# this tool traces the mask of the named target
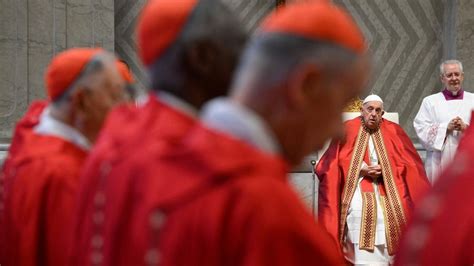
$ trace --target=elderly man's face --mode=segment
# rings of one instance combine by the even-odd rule
[[[460,68],[461,67],[457,64],[445,64],[444,67],[444,72],[441,76],[441,80],[444,85],[449,91],[456,92],[462,87],[463,77],[464,79],[463,73]]]
[[[83,84],[84,89],[77,92],[75,98],[77,115],[75,115],[81,122],[83,131],[86,131],[91,141],[94,141],[104,122],[109,111],[116,105],[127,100],[127,95],[125,89],[125,84],[117,69],[113,58],[109,60],[104,60],[104,68],[96,73],[92,73]]]
[[[91,122],[97,124],[97,128],[101,127],[109,111],[116,105],[127,100],[127,96],[125,89],[125,83],[118,72],[115,65],[108,62],[105,65],[104,70],[97,74],[94,81],[91,84],[91,89],[88,95],[89,97],[90,108],[87,110],[92,121]]]
[[[369,101],[362,106],[361,110],[361,114],[363,118],[363,121],[366,127],[372,130],[376,129],[379,127],[383,114],[384,114],[383,105],[381,102],[377,101]]]

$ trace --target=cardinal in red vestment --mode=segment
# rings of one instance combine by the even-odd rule
[[[79,248],[75,250],[75,264],[84,265],[95,263],[111,265],[336,265],[342,262],[337,246],[322,228],[318,227],[286,180],[289,167],[300,162],[304,155],[321,146],[325,139],[336,132],[338,118],[347,101],[359,93],[367,77],[367,64],[363,36],[347,14],[329,3],[307,3],[284,7],[267,19],[252,41],[239,68],[231,98],[219,99],[207,104],[203,112],[203,124],[195,120],[182,102],[162,91],[170,88],[158,82],[166,77],[171,79],[177,74],[159,64],[168,58],[168,52],[174,52],[175,43],[163,54],[143,49],[159,40],[140,42],[143,62],[148,65],[157,60],[151,69],[158,96],[153,92],[145,105],[134,109],[116,111],[110,118],[86,166],[76,231]],[[169,5],[164,1],[150,1],[144,11],[139,25],[139,35],[154,31],[146,26],[148,21],[156,21],[150,27],[166,25],[164,30],[171,30],[183,7],[197,19],[202,12],[215,10],[217,1],[202,1],[196,6]],[[194,87],[182,91],[178,96],[189,103]],[[160,22],[159,12],[169,12],[166,17],[173,22]],[[185,27],[192,27],[200,25],[194,21]],[[220,11],[224,15],[228,21],[230,14]],[[174,67],[178,62],[168,61]],[[207,83],[219,77],[214,75]],[[162,36],[175,36],[165,32]],[[213,65],[199,68],[205,70]],[[331,78],[337,73],[339,79]],[[186,85],[188,76],[183,76]],[[327,28],[330,23],[337,26]]]
[[[141,14],[137,30],[139,54],[151,77],[151,87],[147,99],[136,106],[120,106],[110,114],[99,139],[86,163],[81,182],[81,190],[78,210],[75,223],[75,238],[76,247],[73,251],[72,265],[102,264],[107,265],[139,265],[145,263],[144,258],[135,256],[137,248],[130,243],[130,222],[136,216],[131,206],[140,195],[128,193],[136,183],[138,174],[135,170],[140,162],[133,159],[137,157],[141,159],[146,158],[146,163],[155,164],[155,157],[149,150],[159,150],[164,143],[172,145],[181,139],[197,121],[198,110],[207,100],[226,94],[229,86],[231,76],[241,50],[247,38],[247,33],[238,18],[225,5],[218,1],[207,1],[187,0],[177,1],[156,0],[148,2]],[[157,172],[153,175],[168,177],[165,173]]]
[[[114,56],[101,49],[75,48],[58,54],[49,65],[46,76],[46,84],[49,100],[33,102],[25,115],[16,126],[8,156],[3,166],[0,178],[3,192],[0,199],[1,265],[66,265],[72,230],[71,223],[76,202],[79,173],[88,151],[95,139],[107,112],[123,96],[123,82],[116,67]]]
[[[397,256],[395,265],[474,265],[474,259],[474,184],[473,176],[474,167],[472,163],[474,151],[474,129],[471,125],[465,132],[454,159],[440,176],[433,188],[423,199],[416,209],[412,219],[401,242],[400,250]],[[469,124],[473,125],[474,117]]]
[[[318,199],[318,218],[320,222],[328,231],[334,239],[338,241],[348,262],[358,264],[368,264],[375,263],[386,264],[393,263],[393,256],[396,251],[400,236],[416,204],[420,202],[420,197],[430,188],[421,159],[409,138],[400,126],[382,118],[384,112],[382,99],[375,95],[370,95],[364,101],[360,116],[345,123],[345,134],[342,140],[334,140],[317,165],[316,172],[320,181]]]

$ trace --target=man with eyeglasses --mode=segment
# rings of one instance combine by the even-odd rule
[[[452,159],[457,149],[460,139],[468,125],[468,121],[470,121],[471,111],[474,107],[474,94],[464,91],[462,87],[464,76],[462,64],[459,60],[447,60],[440,64],[440,75],[441,81],[444,86],[444,90],[438,93],[430,95],[424,98],[420,108],[414,120],[414,125],[418,138],[427,151],[425,163],[425,168],[429,179],[432,184],[437,180],[439,174]]]
[[[399,125],[382,118],[384,111],[382,99],[376,95],[369,95],[363,102],[360,116],[346,122],[343,139],[333,141],[315,168],[320,181],[318,199],[318,220],[338,242],[347,261],[356,265],[387,265],[393,262],[401,232],[405,226],[414,206],[418,203],[421,195],[430,187],[424,170],[422,161],[407,135]]]
[[[73,48],[58,54],[49,65],[45,76],[48,99],[33,102],[25,115],[17,124],[7,159],[0,174],[0,265],[68,265],[67,258],[71,245],[73,212],[75,208],[80,169],[92,145],[97,137],[108,112],[117,104],[127,99],[124,78],[117,68],[117,60],[114,55],[102,49],[84,48]]]

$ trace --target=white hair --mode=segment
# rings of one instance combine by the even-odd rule
[[[451,59],[453,60],[447,60],[443,61],[440,65],[440,74],[443,75],[444,73],[444,66],[447,64],[457,64],[459,67],[462,74],[463,72],[463,67],[462,63],[458,60]]]

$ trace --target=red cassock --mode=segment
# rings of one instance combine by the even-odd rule
[[[145,105],[139,107],[131,106],[121,106],[116,108],[110,113],[97,141],[86,162],[81,177],[78,210],[76,214],[74,235],[75,245],[72,256],[72,265],[92,265],[98,262],[108,265],[135,265],[126,263],[121,259],[123,252],[131,248],[129,241],[117,242],[117,238],[123,241],[128,234],[126,225],[132,220],[130,205],[134,199],[129,190],[136,182],[139,171],[135,171],[133,167],[138,163],[135,158],[145,158],[151,155],[149,149],[158,149],[165,143],[170,146],[180,140],[194,124],[196,120],[192,117],[172,107],[157,99],[155,95],[150,95]],[[153,161],[152,157],[148,158],[147,162]]]
[[[422,196],[429,188],[429,183],[421,159],[409,138],[400,126],[383,118],[379,129],[382,151],[386,154],[385,167],[381,158],[382,153],[377,151],[383,174],[383,185],[389,197],[392,192],[393,198],[389,198],[394,214],[394,219],[398,219],[397,215],[401,216],[399,220],[400,224],[393,233],[395,250],[402,230],[414,207],[419,201]],[[346,219],[342,213],[343,206],[348,206],[353,194],[348,197],[344,196],[347,188],[348,174],[359,133],[362,129],[361,117],[358,117],[345,122],[345,135],[343,140],[333,141],[317,165],[316,172],[320,180],[318,200],[318,214],[320,223],[325,227],[332,237],[341,243]],[[398,214],[396,206],[401,206]]]
[[[47,102],[37,102],[32,104],[29,110],[17,125],[8,158],[2,169],[2,177],[4,188],[3,199],[4,209],[0,216],[1,222],[3,265],[67,265],[67,252],[70,245],[72,228],[71,224],[76,201],[79,172],[82,164],[87,154],[84,150],[69,142],[53,136],[36,135],[33,130],[38,123],[40,115],[46,106]]]
[[[142,195],[141,199],[135,201],[133,219],[129,229],[133,242],[130,258],[152,263],[158,260],[163,265],[338,265],[342,263],[337,247],[324,230],[318,226],[288,182],[287,178],[288,166],[282,158],[263,153],[241,142],[209,130],[198,125],[181,144],[154,156],[156,163],[147,163],[143,165],[140,181],[131,192],[136,195]]]
[[[104,265],[309,265],[334,265],[342,262],[336,246],[324,230],[319,228],[288,183],[286,175],[288,168],[285,162],[279,158],[266,155],[243,143],[212,132],[199,125],[175,133],[181,136],[181,142],[165,141],[161,132],[171,138],[169,126],[180,121],[176,115],[167,110],[170,122],[157,125],[146,123],[149,130],[141,133],[137,139],[144,141],[144,145],[138,146],[139,152],[135,152],[136,146],[123,147],[121,154],[132,155],[117,167],[113,164],[104,187],[104,231],[95,231],[96,238],[102,234],[104,238],[100,249],[91,247],[91,242],[81,244],[98,253],[82,257],[97,259],[102,253]],[[86,215],[91,219],[91,211],[86,211]],[[88,262],[80,261],[81,266]],[[91,203],[89,209],[94,209]]]
[[[432,189],[417,208],[413,218],[402,241],[400,251],[396,259],[396,265],[474,265],[474,180],[473,176],[474,170],[474,128],[470,126],[461,140],[457,153],[453,161],[444,171]],[[474,124],[474,117],[472,116],[470,125]]]

